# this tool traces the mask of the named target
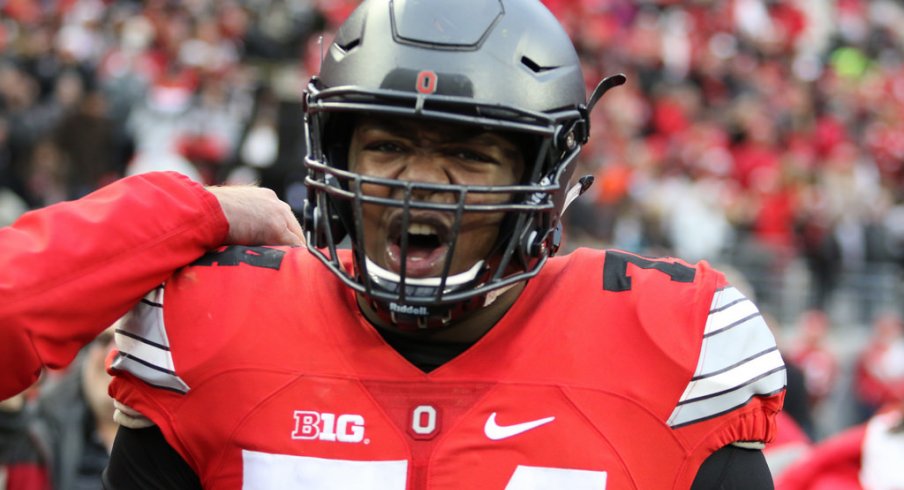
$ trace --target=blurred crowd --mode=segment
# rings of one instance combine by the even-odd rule
[[[875,264],[897,266],[904,254],[904,63],[904,32],[899,27],[904,20],[902,4],[888,0],[835,0],[831,1],[755,0],[633,2],[626,0],[549,1],[580,45],[590,84],[602,74],[625,72],[630,83],[611,92],[595,115],[593,139],[584,160],[587,172],[598,176],[594,203],[584,203],[572,216],[577,241],[602,241],[622,248],[725,263],[742,262],[759,275],[752,282],[760,304],[771,307],[775,289],[760,277],[779,277],[795,258],[805,263],[811,278],[807,304],[825,310],[843,272]]]
[[[159,169],[176,169],[204,183],[259,181],[281,190],[292,171],[300,171],[303,153],[299,101],[306,81],[319,60],[320,32],[330,32],[356,5],[351,0],[283,1],[194,1],[10,0],[0,3],[0,188],[5,191],[0,204],[0,223],[7,223],[23,210],[79,197],[123,175]]]
[[[601,243],[639,252],[731,264],[738,262],[759,273],[751,282],[760,305],[774,305],[774,282],[795,259],[805,263],[810,277],[807,306],[825,310],[844,272],[878,264],[897,268],[904,258],[904,30],[904,7],[892,0],[715,0],[688,2],[665,0],[545,0],[574,38],[584,63],[589,89],[603,76],[623,71],[630,82],[609,94],[594,115],[594,134],[582,160],[584,171],[598,177],[591,199],[580,200],[571,214],[567,247]],[[260,181],[299,207],[303,197],[300,95],[336,25],[354,8],[357,0],[242,0],[216,1],[6,0],[0,20],[0,224],[25,210],[80,196],[122,175],[163,168],[178,169],[206,183]]]
[[[574,38],[584,63],[588,90],[604,75],[625,73],[629,83],[607,94],[593,115],[593,136],[581,159],[582,171],[597,177],[588,199],[578,200],[570,210],[566,246],[611,246],[654,255],[671,255],[759,272],[750,279],[750,291],[768,314],[782,292],[772,286],[793,262],[804,263],[810,278],[806,312],[796,319],[796,334],[782,348],[801,380],[793,395],[801,407],[796,423],[808,444],[826,436],[812,420],[812,411],[841,388],[856,401],[856,415],[846,423],[861,424],[884,406],[904,400],[904,348],[899,311],[868,310],[861,322],[875,329],[852,365],[842,363],[827,338],[834,325],[826,313],[844,271],[881,268],[896,275],[904,260],[904,29],[904,7],[895,0],[545,0]],[[6,0],[0,3],[0,225],[7,225],[24,211],[79,197],[123,175],[159,169],[178,170],[205,184],[261,182],[299,209],[304,196],[301,94],[335,28],[357,4],[356,0]],[[3,435],[22,418],[0,418],[0,458],[17,453],[17,461],[60,466],[46,428],[62,416],[41,402],[60,390],[43,389],[0,407],[14,414],[34,405],[44,421],[45,434],[19,440]],[[67,463],[68,484],[55,471],[53,488],[93,488],[77,475],[97,470],[110,436],[97,417],[80,415],[78,438],[92,451],[80,450],[78,461]],[[71,380],[66,403],[103,410],[77,382]],[[854,381],[840,388],[845,368]],[[11,480],[0,472],[0,489]]]

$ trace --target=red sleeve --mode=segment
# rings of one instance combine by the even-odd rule
[[[83,346],[122,315],[147,292],[165,280],[173,270],[189,263],[224,240],[228,230],[228,224],[215,197],[198,184],[177,173],[159,172],[125,178],[76,201],[62,203],[25,214],[11,226],[0,229],[0,373],[0,401],[25,389],[35,381],[43,367],[58,368],[66,366]]]

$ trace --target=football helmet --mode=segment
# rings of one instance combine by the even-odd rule
[[[304,225],[309,250],[346,284],[364,296],[381,316],[401,328],[431,328],[445,326],[469,310],[488,304],[496,291],[534,276],[558,249],[561,236],[561,215],[568,202],[588,188],[592,178],[583,178],[569,188],[578,155],[589,134],[589,111],[606,89],[624,82],[623,75],[606,78],[587,101],[583,75],[573,44],[553,15],[537,0],[365,0],[343,24],[324,54],[320,75],[311,79],[305,91],[305,129],[307,142]],[[463,124],[522,136],[525,168],[522,180],[509,186],[481,186],[428,183],[379,178],[350,171],[347,160],[355,114],[374,114]],[[411,210],[430,210],[454,215],[452,231],[441,236],[447,248],[443,272],[439,277],[409,277],[404,267],[409,241],[404,232],[401,239],[402,271],[388,271],[367,258],[363,244],[362,208],[366,205],[379,205],[403,209],[403,230],[407,230]],[[491,212],[506,215],[493,253],[464,272],[449,271],[462,215]],[[350,240],[355,267],[348,271],[340,262],[336,249],[346,236]],[[512,197],[502,204],[474,204],[465,197],[483,193],[505,194]],[[364,185],[391,188],[400,198],[378,198],[361,191]],[[416,198],[430,192],[452,194],[454,203],[438,203]]]

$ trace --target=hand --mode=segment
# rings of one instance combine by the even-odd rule
[[[305,244],[302,229],[288,204],[278,199],[277,195],[269,188],[242,186],[215,186],[206,188],[218,199],[229,225],[229,230],[225,244],[242,245],[282,245],[301,246]]]

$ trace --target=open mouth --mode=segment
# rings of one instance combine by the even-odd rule
[[[441,274],[448,249],[448,241],[450,233],[450,227],[441,220],[433,217],[411,217],[407,228],[403,230],[401,217],[397,216],[392,222],[389,232],[387,251],[389,259],[389,267],[397,273],[401,272],[403,260],[405,265],[406,275],[412,277],[424,277],[437,276]],[[403,241],[407,241],[407,247],[403,247]]]

